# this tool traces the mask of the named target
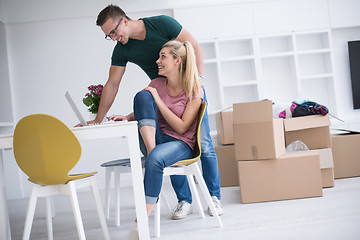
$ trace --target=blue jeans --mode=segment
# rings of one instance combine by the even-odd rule
[[[215,196],[219,199],[221,199],[220,192],[220,177],[218,167],[217,157],[214,149],[210,135],[209,120],[208,121],[207,107],[202,121],[201,128],[201,149],[202,153],[201,158],[203,177],[208,188],[209,192],[211,196]],[[182,175],[171,175],[171,182],[177,196],[179,202],[184,200],[189,203],[192,203],[192,198],[188,183],[186,176]],[[135,109],[138,104],[138,110],[145,112],[147,111],[141,103],[137,103],[135,96],[134,103],[134,110],[135,118],[138,119],[136,115],[136,111]],[[161,132],[157,122],[157,116],[155,113],[156,117],[156,121],[152,123],[156,128],[157,140],[161,134]],[[149,92],[148,96],[149,95],[145,102],[149,103],[156,108],[156,105],[153,99],[151,94]],[[140,147],[145,157],[146,155],[146,149],[141,137],[140,135]],[[206,93],[204,88],[204,101],[207,102]],[[139,121],[139,122],[139,128],[143,123]]]
[[[137,93],[134,99],[134,112],[135,118],[138,122],[139,129],[146,125],[156,127],[156,147],[147,156],[145,145],[143,142],[141,135],[139,136],[141,149],[143,153],[146,157],[144,183],[146,203],[151,204],[155,204],[158,200],[162,185],[163,175],[163,169],[179,161],[191,158],[193,154],[193,152],[189,145],[182,141],[162,133],[159,127],[157,116],[157,108],[151,93],[147,91],[142,91]],[[190,192],[188,185],[184,181],[185,186],[179,186],[185,189],[185,192],[179,195],[184,194],[188,196]]]
[[[219,200],[221,199],[220,190],[220,178],[217,158],[210,135],[209,120],[208,118],[207,107],[206,107],[201,126],[201,152],[202,150],[201,158],[202,170],[204,179],[208,189],[211,196],[216,196]],[[186,176],[180,175],[175,175],[171,177],[171,181],[174,189],[177,194],[178,200],[179,202],[184,200],[190,203],[192,202],[191,198],[191,194],[190,190],[184,188],[188,187]],[[204,94],[204,100],[207,104],[206,92],[203,86]],[[189,195],[186,195],[187,191]]]

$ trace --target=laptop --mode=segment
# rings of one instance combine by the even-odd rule
[[[83,126],[84,126],[88,125],[85,120],[81,114],[79,110],[75,104],[75,103],[70,95],[68,91],[66,91],[65,96],[65,97],[67,100],[72,109],[80,122]]]

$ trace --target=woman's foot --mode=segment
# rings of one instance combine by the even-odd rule
[[[126,237],[126,240],[138,240],[139,238],[138,231],[137,222],[134,222],[133,226],[131,228]]]

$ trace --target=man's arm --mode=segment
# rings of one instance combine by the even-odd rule
[[[203,75],[203,55],[202,50],[199,44],[196,40],[190,33],[190,32],[183,28],[182,29],[176,39],[178,41],[182,42],[189,41],[192,45],[193,46],[196,57],[196,62],[198,70],[199,75]]]
[[[88,123],[100,123],[112,105],[118,91],[120,83],[124,74],[126,67],[118,66],[111,65],[109,72],[109,78],[103,89],[99,106],[98,112],[95,120]]]

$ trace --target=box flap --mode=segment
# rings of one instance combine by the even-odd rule
[[[336,133],[332,135],[345,135],[356,134],[360,134],[360,131],[345,129],[335,129],[337,128],[333,129],[333,127],[331,130],[339,131]]]
[[[272,120],[273,116],[272,109],[272,101],[270,100],[262,100],[264,101],[253,102],[241,103],[237,103],[233,105],[234,119],[233,117],[234,124],[238,123],[255,122],[260,122]]]
[[[298,117],[286,119],[284,121],[284,125],[285,131],[294,131],[298,130],[314,128],[321,127],[330,126],[330,121],[328,115],[325,116],[321,115],[312,115],[310,116]]]

